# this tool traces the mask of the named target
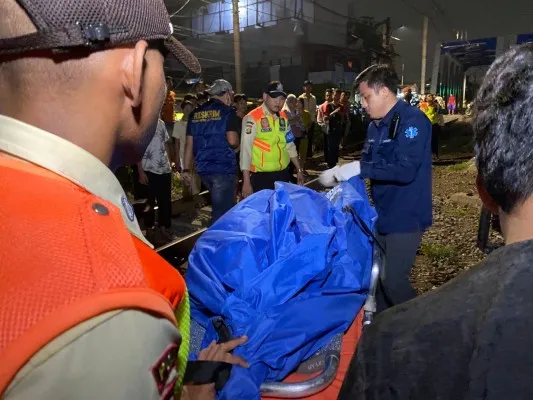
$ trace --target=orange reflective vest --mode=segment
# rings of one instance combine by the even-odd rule
[[[41,348],[66,331],[81,323],[106,312],[127,308],[139,309],[166,318],[175,324],[174,310],[185,294],[185,283],[180,274],[145,244],[128,232],[117,206],[92,194],[63,177],[30,163],[0,155],[0,191],[3,195],[0,204],[1,227],[0,232],[0,263],[1,267],[0,292],[0,361],[0,395],[4,392],[17,373]]]
[[[256,134],[252,149],[252,153],[251,172],[272,172],[284,170],[290,164],[290,158],[286,148],[287,142],[286,136],[290,128],[287,116],[284,111],[280,111],[280,118],[276,118],[271,114],[266,116],[261,106],[251,111],[249,114],[256,124]]]

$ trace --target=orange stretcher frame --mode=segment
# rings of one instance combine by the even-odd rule
[[[350,363],[362,334],[363,324],[364,308],[362,308],[343,337],[340,360],[339,366],[334,381],[324,390],[313,395],[301,398],[307,400],[336,400],[338,396]],[[282,382],[287,383],[301,382],[319,375],[320,371],[313,375],[293,373]],[[285,400],[277,397],[270,397],[263,395],[260,399],[269,400]]]

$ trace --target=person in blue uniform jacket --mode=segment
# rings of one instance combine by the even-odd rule
[[[190,185],[191,179],[190,171],[194,158],[194,164],[203,184],[210,190],[212,209],[211,223],[213,223],[234,206],[236,200],[237,166],[235,151],[239,146],[239,133],[241,122],[232,106],[234,93],[231,84],[223,79],[218,79],[207,91],[211,99],[192,112],[189,117],[186,133],[186,139],[184,159],[184,168],[182,172],[182,177],[186,184]]]
[[[322,173],[320,180],[324,186],[333,186],[336,182],[346,180],[357,175],[370,180],[372,197],[378,214],[377,231],[379,240],[386,253],[386,264],[381,275],[381,283],[377,295],[378,311],[414,298],[416,293],[410,283],[409,277],[423,233],[432,223],[432,185],[431,124],[427,117],[417,108],[397,99],[396,90],[399,82],[394,69],[386,65],[374,65],[364,70],[356,79],[354,86],[359,91],[363,107],[373,120],[368,129],[366,142],[363,149],[361,160],[327,170]]]

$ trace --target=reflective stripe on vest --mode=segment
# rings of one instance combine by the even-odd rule
[[[290,164],[290,158],[286,147],[287,143],[286,135],[288,130],[290,129],[287,118],[284,112],[280,113],[280,118],[276,118],[272,115],[265,115],[262,107],[258,107],[249,114],[255,121],[257,127],[257,131],[252,150],[251,172],[274,172],[284,170]]]
[[[7,210],[0,234],[2,269],[0,284],[0,301],[2,308],[0,325],[0,397],[20,369],[43,347],[58,336],[82,322],[109,311],[132,308],[145,311],[176,323],[174,310],[185,296],[185,283],[180,274],[151,249],[128,231],[116,206],[88,192],[81,187],[54,173],[26,162],[0,155],[0,190],[10,196],[2,196],[1,209]]]

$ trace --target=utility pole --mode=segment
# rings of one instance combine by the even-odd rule
[[[236,89],[237,93],[242,93],[242,77],[241,68],[240,35],[239,7],[239,0],[232,0],[233,8],[233,28],[234,50],[235,73]]]
[[[421,70],[421,86],[420,93],[425,94],[426,71],[427,55],[427,46],[428,26],[429,20],[427,16],[424,16],[423,25],[422,51]]]

